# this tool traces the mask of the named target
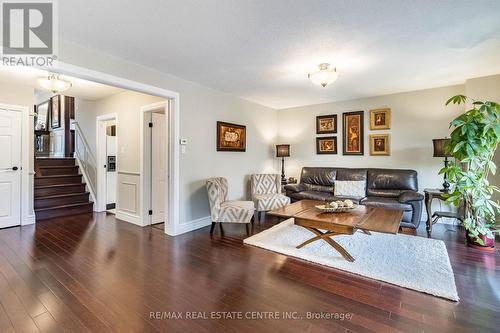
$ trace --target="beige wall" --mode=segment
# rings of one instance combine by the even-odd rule
[[[83,131],[92,151],[96,152],[96,117],[104,114],[115,113],[118,115],[117,135],[118,145],[118,153],[117,158],[119,170],[124,170],[139,173],[139,130],[140,108],[146,105],[162,101],[161,98],[130,91],[126,91],[95,101],[91,101],[78,99],[76,102],[76,119]]]
[[[446,100],[451,96],[464,93],[464,86],[454,86],[347,101],[301,107],[278,111],[279,127],[279,143],[291,143],[291,157],[287,162],[287,176],[299,176],[301,168],[305,166],[371,167],[404,168],[417,170],[419,174],[419,186],[421,190],[428,187],[437,188],[443,183],[442,177],[437,174],[443,163],[442,159],[433,157],[432,139],[446,137],[449,133],[449,122],[461,112],[464,108],[454,106],[444,107]],[[364,117],[365,132],[364,143],[365,151],[364,156],[342,156],[342,112],[365,110]],[[338,114],[338,155],[316,155],[316,132],[315,125],[317,115]],[[369,109],[387,107],[391,109],[392,124],[390,130],[370,131],[369,126]],[[391,156],[369,156],[369,134],[380,134],[385,133],[390,134],[391,148]]]
[[[446,87],[360,99],[281,110],[278,113],[279,126],[278,137],[280,143],[289,143],[291,147],[291,157],[287,160],[286,175],[299,177],[302,166],[370,167],[413,169],[417,171],[420,192],[427,188],[440,188],[444,178],[437,173],[443,166],[443,159],[432,157],[433,153],[432,139],[445,137],[450,134],[449,127],[450,121],[463,111],[463,107],[451,106],[445,107],[446,100],[453,95],[464,93],[464,85]],[[364,147],[364,156],[342,156],[342,112],[364,110],[364,124],[365,128]],[[337,114],[338,120],[338,155],[316,155],[316,115]],[[391,109],[391,130],[370,131],[369,126],[369,109],[387,107]],[[369,156],[369,134],[379,134],[386,133],[390,134],[391,156]],[[440,209],[443,204],[435,200],[433,209]],[[426,218],[425,211],[422,220]]]
[[[277,136],[277,112],[272,109],[184,80],[106,55],[73,45],[66,44],[61,47],[60,58],[64,62],[126,78],[177,92],[180,96],[180,138],[188,140],[185,153],[180,156],[180,230],[188,230],[191,226],[198,226],[208,223],[209,210],[205,186],[206,178],[222,175],[228,179],[230,188],[229,195],[232,199],[248,199],[248,176],[253,173],[274,171],[277,164],[273,151]],[[216,152],[216,121],[227,121],[247,126],[247,152]],[[138,129],[122,128],[124,116],[119,115],[118,140],[125,134],[129,139],[130,147],[126,147],[125,156],[118,156],[118,168],[133,171],[138,169],[138,159],[136,155],[138,140]],[[131,111],[132,119],[139,120],[138,110]],[[103,114],[114,111],[102,110]]]
[[[35,103],[34,92],[34,88],[26,85],[22,85],[0,82],[0,103],[16,105],[27,106],[32,110]]]
[[[494,75],[485,77],[469,79],[465,85],[466,95],[472,99],[481,100],[486,100],[493,101],[500,104],[500,75]],[[496,185],[500,187],[500,149],[497,149],[496,156],[495,154],[494,160],[499,170],[496,175],[491,175],[490,179],[491,183]],[[500,193],[495,193],[496,200],[500,200]]]

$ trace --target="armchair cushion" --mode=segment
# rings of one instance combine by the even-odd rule
[[[404,203],[412,201],[420,201],[424,199],[424,196],[420,193],[413,191],[404,191],[399,195],[398,200],[399,202]]]
[[[226,201],[220,204],[220,208],[219,217],[216,222],[221,222],[244,223],[249,223],[254,214],[254,203],[251,201]]]
[[[290,198],[282,194],[278,194],[274,193],[275,194],[262,194],[254,195],[254,200],[257,211],[266,211],[279,208],[284,206],[290,203]]]
[[[281,182],[280,175],[276,174],[253,174],[251,177],[251,189],[252,195],[263,194],[280,193],[281,189]]]

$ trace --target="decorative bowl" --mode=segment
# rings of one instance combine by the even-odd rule
[[[326,207],[326,205],[316,205],[315,207],[323,213],[340,213],[349,211],[356,208],[358,206],[355,204],[351,207],[339,207],[335,208],[331,207]]]

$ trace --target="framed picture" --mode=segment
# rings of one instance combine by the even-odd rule
[[[51,98],[50,112],[51,116],[51,128],[57,128],[61,127],[60,120],[60,96],[58,95]]]
[[[317,116],[316,119],[316,133],[319,134],[336,134],[337,132],[337,115],[326,115],[322,116]]]
[[[390,135],[388,134],[373,134],[369,136],[370,146],[370,155],[375,156],[389,156],[390,154]]]
[[[379,130],[390,129],[391,125],[391,112],[390,108],[384,108],[380,109],[376,109],[370,110],[370,129],[373,130]]]
[[[349,112],[343,113],[343,155],[364,155],[364,111],[357,111],[353,112]]]
[[[227,151],[246,152],[246,126],[234,124],[223,122],[217,121],[217,151]]]
[[[320,137],[316,138],[316,146],[317,154],[337,154],[337,137],[333,136],[331,137]]]

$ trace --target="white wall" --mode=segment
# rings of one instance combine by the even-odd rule
[[[230,188],[229,195],[232,199],[241,199],[248,198],[248,176],[253,173],[275,171],[276,161],[273,154],[274,147],[277,137],[277,112],[269,108],[237,98],[221,92],[110,56],[73,45],[66,44],[60,49],[61,61],[171,90],[180,93],[180,137],[189,141],[185,153],[180,156],[180,218],[181,230],[189,230],[191,226],[199,226],[209,223],[209,210],[205,184],[207,177],[223,176],[228,179]],[[138,128],[136,124],[139,118],[139,108],[131,111],[122,111],[119,115],[117,131],[119,149],[118,162],[118,169],[133,172],[139,172],[138,145]],[[216,152],[216,121],[227,121],[247,126],[247,152]],[[128,188],[123,191],[130,191],[130,184],[135,182],[127,178]],[[127,196],[127,203],[133,205],[133,200]],[[116,112],[102,109],[99,113]],[[124,136],[127,141],[124,145],[120,142]],[[125,153],[121,152],[121,146],[125,146]],[[131,122],[125,122],[127,114]],[[79,119],[80,125],[87,120]],[[125,123],[135,127],[125,127]],[[89,139],[96,135],[88,134]]]

